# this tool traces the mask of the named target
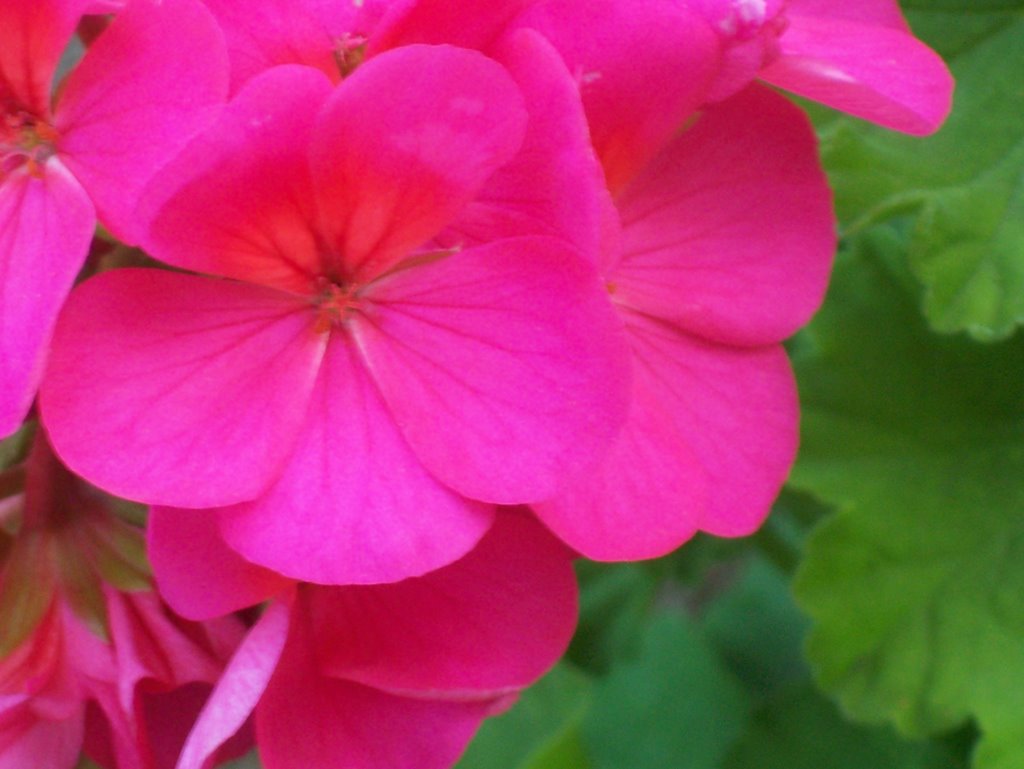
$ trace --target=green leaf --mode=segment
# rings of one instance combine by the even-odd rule
[[[518,702],[506,713],[484,723],[475,739],[458,765],[456,769],[589,769],[579,738],[578,726],[590,702],[591,683],[588,677],[566,664],[560,664],[539,682],[522,694]]]
[[[931,325],[941,332],[965,331],[981,341],[1007,337],[1024,319],[1024,120],[1024,5],[1018,2],[920,2],[915,20],[931,18],[938,42],[951,53],[950,65],[957,80],[954,110],[945,127],[935,136],[923,139],[895,134],[848,118],[828,118],[821,125],[823,159],[836,192],[837,211],[848,235],[873,223],[910,211],[918,213],[909,254],[912,270],[927,289],[923,307]]]
[[[649,625],[640,657],[633,662],[619,664],[595,689],[593,705],[582,723],[584,743],[596,769],[664,769],[669,766],[690,769],[715,769],[745,726],[750,705],[747,694],[710,645],[683,616],[665,614],[658,617]]]
[[[985,735],[974,765],[988,769],[1020,769],[1024,762],[1024,482],[1024,337],[990,347],[928,333],[915,310],[915,299],[889,265],[902,263],[897,238],[872,238],[855,257],[841,258],[826,307],[809,330],[796,362],[803,403],[803,445],[792,483],[842,508],[812,534],[796,585],[797,597],[816,623],[806,648],[820,683],[839,697],[846,711],[867,722],[888,719],[911,736],[941,732],[974,717]]]

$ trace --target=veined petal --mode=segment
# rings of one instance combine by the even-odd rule
[[[892,129],[915,135],[927,135],[937,130],[951,108],[953,80],[946,66],[937,54],[910,34],[901,30],[837,18],[806,16],[793,13],[788,15],[789,27],[780,39],[781,56],[761,72],[760,77],[765,81],[831,107]]]
[[[325,106],[314,133],[310,156],[323,230],[339,260],[335,270],[345,278],[359,283],[376,277],[438,233],[474,197],[492,173],[510,160],[521,145],[527,120],[522,98],[507,72],[495,62],[473,51],[445,46],[412,45],[378,55],[365,63],[338,87]]]
[[[41,393],[41,410],[55,449],[65,463],[83,477],[119,496],[155,504],[188,507],[208,507],[255,498],[280,473],[300,431],[323,352],[325,340],[313,330],[315,314],[296,297],[260,287],[155,270],[126,269],[103,273],[73,291],[55,332],[50,368]]]
[[[675,139],[624,192],[617,202],[622,220],[621,258],[608,274],[617,303],[666,319],[699,336],[732,344],[771,344],[782,340],[806,323],[823,299],[836,242],[830,190],[818,160],[815,137],[804,114],[784,98],[763,87],[753,87],[707,110],[693,127]]]
[[[352,317],[351,330],[391,412],[418,457],[438,479],[470,498],[513,504],[552,497],[568,473],[582,472],[595,463],[625,419],[629,389],[629,360],[623,331],[593,266],[557,240],[519,237],[475,248],[393,273],[367,289],[365,312]]]
[[[105,225],[122,239],[137,242],[139,234],[133,214],[144,184],[198,132],[209,123],[214,106],[222,104],[227,94],[228,63],[223,36],[215,21],[199,0],[137,0],[126,7],[92,46],[69,76],[56,111],[56,127],[60,135],[58,149],[70,169],[89,192]]]
[[[431,571],[458,559],[471,549],[490,526],[495,512],[492,507],[460,497],[431,477],[407,444],[348,338],[335,333],[329,343],[303,433],[284,473],[268,491],[255,500],[216,512],[224,537],[243,557],[296,579],[323,584],[366,584],[392,582]]]
[[[310,293],[321,268],[321,246],[315,234],[316,211],[308,162],[308,145],[316,116],[331,91],[331,84],[322,73],[306,66],[280,66],[250,81],[239,95],[225,108],[214,125],[195,140],[151,182],[140,206],[140,217],[150,223],[143,244],[154,257],[178,267],[272,286],[299,293]]]
[[[57,159],[51,157],[37,177],[25,165],[5,177],[0,184],[0,362],[0,437],[14,433],[31,406],[44,366],[47,346],[59,311],[86,256],[95,226],[95,212],[86,194]]]
[[[461,560],[424,576],[391,585],[314,589],[307,598],[320,672],[398,694],[425,697],[480,699],[509,693],[532,683],[562,655],[573,633],[577,612],[576,585],[571,563],[572,553],[523,511],[503,511],[479,545]]]
[[[188,619],[205,620],[260,603],[280,593],[293,582],[288,578],[245,560],[225,543],[220,533],[215,512],[210,510],[192,510],[155,506],[151,508],[147,523],[148,553],[160,594],[177,613]]]

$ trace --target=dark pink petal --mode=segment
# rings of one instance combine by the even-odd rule
[[[252,628],[227,666],[186,741],[177,765],[177,769],[208,769],[208,760],[242,728],[261,699],[278,664],[288,636],[291,616],[291,600],[280,600],[271,603],[259,620]]]
[[[522,142],[526,121],[522,98],[505,69],[477,52],[445,46],[415,45],[384,53],[366,62],[336,90],[328,102],[314,131],[311,160],[323,228],[338,260],[335,271],[356,282],[374,278],[439,232],[477,193],[490,175],[512,158]]]
[[[472,548],[492,524],[494,508],[462,498],[436,481],[423,467],[405,441],[349,339],[336,333],[328,346],[303,433],[283,475],[269,491],[255,500],[217,512],[224,538],[245,558],[296,579],[325,584],[359,584],[391,582],[427,572],[455,561]]]
[[[260,494],[281,470],[300,431],[324,347],[324,337],[313,330],[315,315],[294,297],[265,288],[156,270],[127,269],[103,273],[73,291],[55,331],[50,369],[41,391],[41,409],[52,443],[63,461],[83,477],[119,496],[157,504],[187,507],[205,507],[238,502]]]
[[[158,259],[185,269],[231,277],[301,293],[311,291],[320,270],[321,248],[314,231],[316,212],[307,157],[308,145],[316,115],[331,91],[330,81],[319,71],[303,66],[282,66],[253,79],[222,113],[216,123],[193,142],[155,178],[144,194],[140,216],[151,223],[143,242],[147,250]]]
[[[208,510],[190,510],[155,506],[151,509],[147,523],[148,553],[160,594],[177,613],[189,619],[202,620],[220,616],[264,601],[284,590],[292,581],[272,571],[246,561],[224,542],[218,527],[216,512]]]
[[[597,258],[601,211],[599,196],[605,193],[603,174],[591,147],[589,133],[575,82],[555,50],[535,31],[525,29],[515,31],[502,41],[494,55],[509,70],[525,97],[529,120],[526,136],[520,151],[513,160],[493,175],[475,199],[437,241],[444,244],[475,244],[520,235],[550,235],[567,239],[583,253]]]
[[[626,4],[618,0],[592,0],[584,4],[576,0],[549,0],[534,5],[517,23],[537,29],[555,45],[578,80],[595,147],[612,190],[617,192],[671,137],[686,117],[704,101],[705,91],[715,73],[719,55],[718,38],[702,16],[674,0],[635,0]]]
[[[767,344],[781,341],[803,325],[820,304],[825,291],[836,241],[830,191],[817,157],[815,137],[804,114],[784,98],[762,87],[754,87],[706,111],[694,127],[682,134],[627,188],[618,201],[622,222],[621,261],[607,274],[617,302],[657,317],[669,319],[690,332],[709,339],[736,344]]]
[[[475,499],[512,504],[552,497],[568,473],[582,472],[599,458],[623,422],[628,404],[629,361],[624,334],[593,267],[557,240],[523,237],[474,248],[394,273],[366,290],[366,313],[353,317],[352,330],[387,404],[416,454],[434,475],[460,493]]]
[[[738,536],[752,533],[764,519],[787,475],[798,443],[798,404],[795,384],[784,350],[778,346],[739,350],[694,339],[663,322],[627,312],[627,324],[635,354],[638,389],[645,391],[644,402],[659,404],[666,422],[661,430],[674,432],[673,441],[687,444],[691,451],[679,457],[679,472],[685,481],[696,480],[700,474],[687,464],[695,458],[708,486],[698,495],[689,491],[681,501],[664,498],[659,506],[647,508],[636,504],[622,511],[605,510],[603,515],[631,515],[666,533],[674,525],[678,544],[689,535],[695,522],[699,529],[721,536]],[[616,554],[614,542],[599,543],[602,558],[631,557],[624,541],[622,555]],[[697,517],[693,503],[705,499],[706,505]],[[672,548],[669,536],[655,550]],[[646,493],[638,495],[637,502],[652,503]],[[684,516],[687,520],[673,524],[673,516]],[[650,484],[658,484],[660,478],[652,474]],[[653,469],[663,473],[667,466],[660,464]],[[642,450],[657,450],[656,443]],[[604,472],[614,474],[615,468],[605,468]],[[636,478],[635,471],[624,477]],[[628,489],[620,493],[627,499]]]
[[[398,0],[392,2],[370,44],[369,50],[374,53],[391,48],[414,43],[448,44],[485,51],[498,39],[516,15],[536,0],[461,0],[457,4],[447,0]]]
[[[61,55],[71,38],[87,3],[86,0],[5,0],[0,9],[0,116],[11,107],[27,110],[39,117],[45,117],[49,112],[52,82]]]
[[[59,152],[95,202],[102,222],[122,239],[137,241],[139,234],[133,214],[143,185],[209,121],[212,107],[222,103],[227,93],[228,64],[223,36],[213,17],[198,0],[136,0],[120,13],[108,29],[90,47],[86,55],[69,76],[56,112]]]
[[[320,588],[310,594],[309,609],[321,672],[395,693],[423,696],[474,698],[503,695],[532,683],[560,657],[572,636],[577,615],[576,588],[570,552],[529,516],[520,512],[502,512],[491,531],[468,556],[438,571],[396,584],[368,587]]]
[[[335,55],[346,36],[355,33],[366,35],[371,29],[361,29],[361,4],[345,0],[262,0],[256,4],[248,0],[205,0],[206,5],[216,17],[226,37],[231,64],[232,91],[236,93],[247,80],[274,66],[284,64],[303,64],[320,69],[336,82],[340,77],[338,61]]]
[[[86,256],[95,225],[95,212],[86,194],[57,159],[53,158],[43,166],[41,175],[33,175],[25,165],[5,177],[0,184],[0,362],[0,437],[14,433],[31,406],[44,366],[47,346],[60,308]]]
[[[938,128],[950,110],[953,87],[952,77],[940,57],[909,33],[902,30],[844,19],[800,15],[788,14],[789,25],[780,40],[781,57],[760,72],[761,78],[772,84],[840,110],[895,130],[917,135],[930,134]]]
[[[310,642],[301,617],[296,617],[288,646],[256,711],[257,742],[263,764],[274,769],[376,769],[387,767],[415,769],[448,769],[457,759],[489,710],[489,701],[447,702],[399,697],[353,683],[323,676],[316,668]],[[190,769],[194,767],[179,765],[179,769]]]

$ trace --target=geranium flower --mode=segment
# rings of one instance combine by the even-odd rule
[[[323,583],[367,583],[397,580],[448,564],[470,550],[492,522],[493,504],[535,501],[552,495],[567,474],[594,464],[625,418],[629,372],[624,337],[593,264],[559,238],[504,236],[468,248],[434,241],[521,148],[528,118],[519,89],[502,67],[480,54],[450,47],[408,46],[374,57],[334,89],[321,71],[299,66],[275,67],[250,81],[213,127],[162,174],[151,193],[154,215],[146,246],[164,262],[232,280],[152,270],[118,270],[98,276],[75,290],[56,332],[52,364],[41,397],[42,411],[59,453],[87,478],[120,496],[178,507],[230,506],[215,512],[227,540],[245,557],[294,578]],[[580,202],[597,193],[586,175],[576,187]],[[539,153],[528,159],[542,174],[546,157]]]
[[[516,694],[553,664],[568,644],[576,619],[576,591],[570,552],[522,511],[500,511],[494,526],[474,550],[457,562],[426,575],[390,585],[339,587],[298,586],[237,556],[221,539],[214,521],[202,511],[152,509],[150,540],[158,582],[172,604],[197,617],[211,617],[276,595],[234,657],[185,745],[178,769],[196,769],[255,712],[256,740],[266,769],[405,766],[439,769],[453,764],[482,720],[508,706]]]
[[[5,472],[6,481],[21,474],[25,491],[6,498],[7,524],[16,530],[0,561],[0,615],[5,620],[0,638],[0,767],[72,769],[83,751],[107,769],[170,769],[200,706],[242,637],[242,624],[230,618],[201,624],[187,623],[172,615],[153,592],[143,552],[143,532],[110,514],[106,498],[61,467],[41,432],[25,465]]]
[[[206,107],[224,100],[227,74],[223,38],[212,17],[197,0],[135,1],[99,38],[68,77],[51,109],[51,83],[60,56],[84,11],[93,10],[85,0],[11,0],[0,5],[0,361],[0,437],[13,433],[29,410],[44,367],[46,350],[58,311],[85,259],[97,218],[118,237],[130,241],[135,236],[133,214],[142,185],[207,121]]]

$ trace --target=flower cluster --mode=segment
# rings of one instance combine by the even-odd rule
[[[502,710],[565,651],[575,620],[574,556],[623,561],[666,554],[699,531],[738,537],[758,528],[785,478],[797,447],[797,398],[783,343],[821,303],[836,242],[831,201],[806,116],[766,82],[906,133],[930,133],[948,112],[952,81],[940,60],[912,36],[893,0],[640,0],[0,0],[0,433],[32,444],[0,477],[0,767],[74,767],[81,750],[107,769],[206,769],[256,742],[267,769],[450,767],[483,718]],[[143,529],[125,520],[122,499],[146,506],[147,561],[138,553]],[[58,63],[74,36],[85,53],[57,78]]]

